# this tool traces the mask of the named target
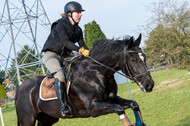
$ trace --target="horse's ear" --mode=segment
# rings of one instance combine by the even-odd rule
[[[133,36],[132,36],[127,43],[127,48],[129,48],[127,49],[132,48],[133,44],[134,44],[134,40]]]
[[[135,41],[135,45],[139,46],[140,45],[142,36],[140,32],[140,34],[139,36]]]

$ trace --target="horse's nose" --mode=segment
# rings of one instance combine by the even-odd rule
[[[146,86],[146,92],[151,92],[152,91],[154,86],[154,82],[150,83],[149,82]]]

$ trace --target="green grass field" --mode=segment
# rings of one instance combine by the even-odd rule
[[[139,87],[135,84],[130,84],[131,91],[133,100],[137,101],[140,106],[142,113],[144,121],[147,125],[154,126],[190,126],[190,72],[182,70],[172,69],[170,70],[162,70],[157,72],[151,73],[153,78],[155,82],[155,86],[153,92],[149,93],[144,93],[140,91]],[[116,114],[108,114],[110,115],[101,116],[96,118],[74,119],[61,119],[55,126],[84,126],[122,126],[121,122]],[[17,125],[15,109],[13,104],[9,104],[7,109],[3,105],[2,108],[5,126],[15,126]],[[130,99],[127,84],[119,84],[118,86],[119,88],[118,95],[126,99]],[[126,112],[131,121],[131,122],[135,122],[134,115],[132,111],[129,108]]]

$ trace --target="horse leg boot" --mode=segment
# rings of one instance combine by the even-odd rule
[[[90,104],[93,106],[90,110],[91,110],[91,115],[89,116],[94,117],[96,117],[101,115],[105,115],[110,113],[114,113],[118,114],[119,117],[123,124],[123,126],[131,126],[131,122],[130,121],[125,113],[124,108],[121,106],[117,104],[113,104],[105,102],[104,102],[93,100],[94,101]]]
[[[133,110],[135,117],[136,122],[135,123],[136,126],[142,126],[146,125],[144,124],[142,116],[140,110],[139,106],[137,102],[132,100],[127,100],[122,98],[118,96],[116,97],[108,99],[110,100],[114,103],[121,105],[124,109],[131,108]]]
[[[64,82],[60,82],[56,77],[55,80],[54,88],[56,92],[58,99],[60,102],[60,108],[61,112],[60,110],[62,116],[63,116],[64,118],[65,114],[68,114],[70,111],[69,107],[65,104],[66,98],[66,90],[65,83]]]
[[[119,116],[119,117],[123,124],[123,126],[131,126],[131,123],[126,114],[123,114]]]
[[[136,122],[135,123],[136,126],[145,126],[146,125],[143,121],[143,120],[140,110],[138,103],[135,101],[133,101],[130,105],[132,110],[133,110],[135,117]]]
[[[119,117],[123,124],[123,126],[131,126],[131,123],[128,117],[127,117],[127,115],[126,115],[124,110],[122,110],[123,108],[122,109],[119,109],[119,106],[118,107],[116,107],[116,112],[119,115]],[[122,111],[121,110],[122,110]]]

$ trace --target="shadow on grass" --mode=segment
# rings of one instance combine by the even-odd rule
[[[180,124],[174,125],[177,126],[190,126],[190,117],[187,117],[185,118],[181,120],[180,119]]]

